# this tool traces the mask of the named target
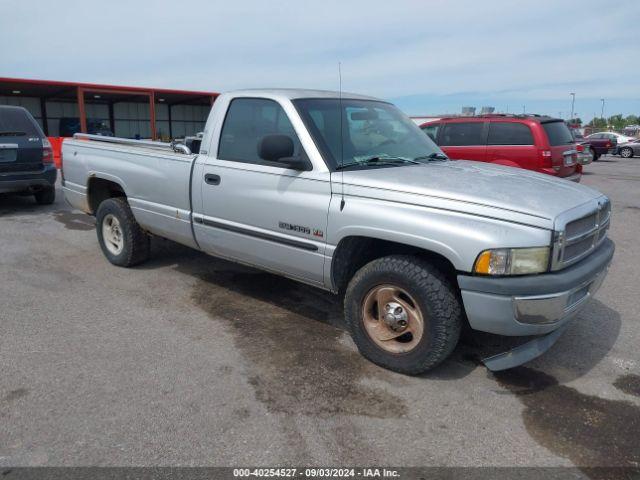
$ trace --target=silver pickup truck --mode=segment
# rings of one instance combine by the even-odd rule
[[[615,250],[607,235],[611,208],[607,197],[588,187],[520,169],[466,161],[450,161],[426,135],[393,105],[375,98],[334,92],[302,90],[248,90],[223,94],[216,100],[207,121],[199,152],[195,155],[184,145],[80,135],[63,143],[63,190],[70,205],[96,217],[98,241],[106,258],[115,265],[129,267],[148,259],[150,235],[160,236],[216,256],[273,272],[343,295],[345,320],[360,352],[374,363],[407,374],[417,374],[437,366],[453,351],[465,322],[473,329],[508,336],[536,336],[510,351],[484,359],[490,370],[508,369],[534,358],[549,348],[602,282]]]

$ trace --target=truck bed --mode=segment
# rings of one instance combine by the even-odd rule
[[[100,179],[115,182],[127,193],[127,198],[136,219],[145,230],[195,247],[191,227],[191,209],[190,184],[191,168],[197,155],[188,155],[174,152],[170,144],[165,143],[88,135],[77,135],[63,143],[63,187],[65,194],[71,205],[88,213],[95,213],[87,201],[89,189],[99,187]]]

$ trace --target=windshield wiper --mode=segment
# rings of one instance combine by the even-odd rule
[[[434,152],[427,155],[415,157],[414,160],[418,161],[419,160],[448,160],[447,156],[440,152]]]
[[[361,161],[357,161],[345,163],[337,166],[335,170],[341,170],[346,168],[358,166],[375,165],[386,165],[409,164],[420,164],[421,162],[411,159],[400,157],[387,157],[373,156]]]

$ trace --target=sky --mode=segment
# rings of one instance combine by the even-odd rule
[[[619,113],[640,115],[640,0],[577,1],[427,0],[218,1],[194,0],[126,1],[116,0],[48,1],[0,0],[3,13],[0,17],[0,76],[200,90],[220,92],[239,88],[290,87],[338,90],[338,61],[341,65],[343,90],[376,96],[392,101],[410,115],[433,115],[459,112],[462,106],[494,106],[498,111],[538,113],[569,118],[572,92],[576,93],[574,111],[585,120],[601,114],[601,98],[605,99],[605,116]]]

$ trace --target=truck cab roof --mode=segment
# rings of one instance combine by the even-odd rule
[[[281,88],[262,88],[260,89],[243,89],[226,92],[222,95],[233,97],[252,97],[250,96],[263,97],[278,98],[291,100],[305,98],[339,98],[340,96],[345,99],[349,99],[372,100],[381,101],[380,99],[374,97],[352,93],[326,90],[303,89]]]

